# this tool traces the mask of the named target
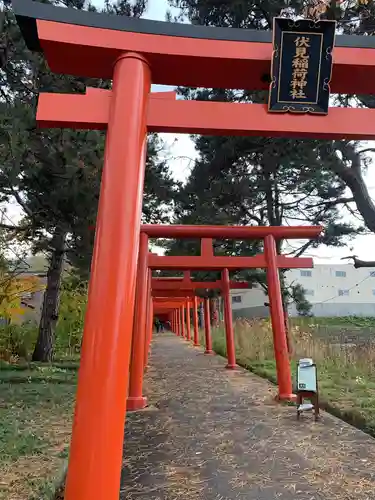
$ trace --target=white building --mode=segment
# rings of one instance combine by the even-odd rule
[[[312,315],[317,316],[327,317],[336,316],[375,316],[375,268],[366,268],[356,269],[351,265],[347,264],[341,265],[332,265],[318,264],[312,269],[295,269],[287,271],[287,283],[300,283],[306,291],[306,297],[312,305]],[[263,305],[269,300],[260,286],[249,290],[232,290],[232,306],[234,317],[265,317],[269,315],[268,308]],[[291,304],[289,310],[291,316],[297,315],[295,305]]]

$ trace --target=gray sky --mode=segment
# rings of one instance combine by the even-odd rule
[[[170,160],[170,165],[174,178],[181,180],[185,180],[193,163],[194,158],[196,154],[193,144],[188,135],[162,134],[161,135],[167,146],[167,155]],[[354,253],[364,259],[373,259],[373,250],[370,250],[375,247],[375,235],[358,236],[354,241],[349,243],[347,247],[340,249],[327,248],[323,247],[318,249],[312,253],[306,253],[305,256],[313,256],[317,262],[340,262],[340,258]],[[149,0],[146,18],[164,21],[166,12],[169,7],[166,0]],[[375,162],[374,165],[370,166],[366,178],[372,196],[375,197]],[[8,204],[8,215],[15,220],[19,218],[20,214],[18,207],[12,204],[10,207]],[[153,91],[171,90],[173,87],[154,85]]]

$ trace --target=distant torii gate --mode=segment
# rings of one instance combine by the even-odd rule
[[[111,91],[92,91],[79,95],[40,95],[37,118],[41,126],[98,129],[107,129],[107,139],[87,310],[84,331],[75,415],[65,495],[65,500],[118,500],[123,447],[124,426],[134,308],[144,174],[146,131],[277,137],[375,139],[375,110],[360,108],[331,108],[327,116],[269,114],[266,105],[174,100],[169,93],[165,99],[150,94],[150,83],[188,86],[255,90],[267,88],[267,76],[270,72],[272,49],[271,34],[256,30],[215,28],[126,18],[62,8],[43,3],[13,0],[13,9],[29,50],[44,53],[50,69],[58,73],[114,80]],[[373,94],[375,37],[336,36],[331,87],[333,93]],[[274,275],[278,267],[272,246],[272,236],[265,240]]]
[[[186,340],[190,340],[190,307],[193,306],[194,340],[194,345],[199,346],[196,291],[201,290],[220,290],[224,288],[224,284],[222,280],[217,280],[213,282],[207,281],[192,281],[190,275],[190,271],[185,271],[183,277],[161,277],[152,279],[152,296],[163,297],[185,297],[186,303],[181,306],[181,317],[178,311],[173,311],[172,320],[173,330],[178,334],[185,333],[180,331],[181,325],[179,318],[181,318],[183,329],[185,314],[186,311],[186,325],[187,329],[186,336]],[[229,289],[246,289],[251,287],[248,282],[234,281],[230,281]],[[210,333],[205,321],[206,354],[211,353],[211,344]],[[209,300],[205,297],[204,304],[205,317],[207,315],[210,320],[210,311]]]
[[[215,282],[205,281],[195,281],[191,280],[190,271],[184,271],[184,276],[180,277],[164,278],[166,277],[157,278],[153,278],[152,283],[152,295],[161,295],[174,297],[181,296],[188,297],[185,308],[186,310],[186,317],[187,331],[186,340],[190,340],[190,297],[194,297],[197,290],[221,290],[224,284],[222,280],[216,280]],[[248,282],[234,281],[230,281],[229,288],[232,289],[247,289],[252,287]],[[210,319],[210,309],[209,302],[205,300],[205,312]],[[198,332],[194,327],[194,345],[198,345]],[[193,319],[197,313],[196,308],[196,301],[193,301]],[[207,347],[207,342],[210,342],[207,336],[207,329],[205,326],[206,334],[206,353],[212,349]],[[183,306],[183,317],[185,312]]]

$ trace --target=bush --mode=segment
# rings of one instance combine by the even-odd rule
[[[56,331],[56,335],[55,352],[60,356],[66,356],[70,357],[75,355],[80,352],[87,301],[87,284],[80,284],[73,286],[69,282],[64,284],[62,289],[59,316]]]
[[[80,284],[73,287],[69,282],[63,284],[60,300],[60,306],[59,317],[56,329],[55,342],[55,354],[58,358],[75,357],[79,354],[81,346],[84,320],[87,300],[87,288],[86,284]],[[29,360],[36,342],[38,333],[38,325],[31,323],[24,323],[20,325],[5,323],[0,326],[0,359],[13,363],[20,359]]]
[[[22,325],[5,324],[0,327],[0,359],[13,363],[20,359],[28,359],[36,341],[38,330],[36,325],[32,323],[26,323]]]

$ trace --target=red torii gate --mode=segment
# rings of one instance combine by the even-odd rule
[[[14,11],[29,50],[43,52],[52,71],[79,76],[113,79],[113,90],[106,92],[90,91],[85,95],[41,95],[38,107],[38,122],[43,126],[107,129],[106,148],[83,344],[65,500],[117,500],[119,488],[130,349],[133,323],[144,173],[146,131],[197,133],[224,135],[245,135],[361,139],[373,139],[375,135],[375,110],[356,108],[331,108],[327,116],[291,115],[268,114],[266,105],[183,101],[150,97],[151,81],[155,83],[198,87],[260,89],[267,88],[265,75],[269,74],[272,49],[271,34],[253,30],[216,28],[157,22],[106,15],[21,0],[13,0]],[[331,92],[372,94],[375,74],[373,51],[375,43],[374,37],[336,36]],[[276,266],[276,258],[272,251],[266,250]],[[152,317],[152,303],[146,318]],[[273,248],[269,237],[267,246]]]
[[[179,292],[177,296],[182,295],[184,299],[180,305],[169,301],[166,309],[155,309],[163,312],[170,311],[169,315],[172,328],[172,331],[186,340],[191,341],[191,323],[190,312],[192,309],[193,317],[194,334],[193,336],[194,346],[199,347],[199,339],[198,314],[197,307],[199,302],[204,302],[204,317],[205,339],[205,354],[213,354],[212,347],[209,298],[197,298],[193,292],[188,292],[183,295],[183,291],[176,291]],[[164,294],[170,297],[172,302],[176,296],[174,290],[169,290]],[[186,327],[186,336],[185,333],[185,325]]]
[[[283,238],[299,239],[306,238],[315,238],[321,233],[322,228],[318,226],[285,227],[235,226],[217,226],[141,225],[140,261],[145,268],[138,267],[138,281],[142,276],[147,277],[148,270],[220,270],[222,274],[222,288],[224,297],[224,305],[228,368],[234,368],[236,365],[230,294],[229,270],[234,270],[246,268],[266,268],[269,293],[270,310],[274,339],[274,345],[279,393],[279,398],[287,400],[293,398],[292,384],[279,277],[278,269],[313,267],[313,262],[311,258],[296,258],[277,255],[276,250],[275,240]],[[160,256],[148,252],[148,238],[182,238],[201,239],[201,256]],[[213,238],[220,239],[230,239],[245,240],[262,239],[264,243],[264,253],[249,257],[215,256],[213,250]],[[136,398],[139,394],[140,381],[143,377],[143,367],[139,364],[140,354],[143,350],[142,340],[144,337],[141,319],[138,327],[138,320],[142,315],[142,311],[136,308],[134,326],[130,380],[137,379],[138,395],[129,391],[129,396]],[[136,305],[141,303],[138,293],[146,293],[147,287],[145,280],[143,285],[139,282],[137,286],[137,296]],[[147,265],[144,257],[143,253],[147,254]],[[133,370],[133,365],[138,368]]]
[[[323,228],[316,226],[294,227],[194,226],[142,225],[140,240],[132,349],[129,388],[127,406],[130,411],[142,408],[146,405],[146,399],[143,395],[143,377],[152,331],[149,315],[153,316],[153,295],[158,302],[166,301],[168,310],[175,309],[172,319],[173,325],[179,335],[184,336],[184,307],[186,299],[193,299],[194,345],[199,345],[198,336],[197,303],[198,299],[193,292],[199,288],[219,288],[223,291],[228,368],[233,369],[236,365],[234,337],[230,296],[230,287],[235,284],[229,280],[229,270],[248,268],[267,268],[267,275],[276,364],[280,399],[289,400],[293,398],[292,385],[278,268],[308,268],[314,266],[311,258],[294,258],[276,254],[275,240],[283,237],[292,238],[313,238],[318,236]],[[148,248],[149,238],[201,238],[201,256],[159,256],[150,252]],[[250,257],[215,256],[213,250],[213,238],[230,239],[263,239],[265,253]],[[218,283],[192,282],[187,270],[221,270],[222,278]],[[184,278],[152,278],[150,270],[169,270],[178,270],[185,269]],[[207,301],[205,309],[209,319],[209,305]],[[190,333],[190,324],[186,326]],[[212,343],[208,339],[209,349]],[[190,310],[187,315],[190,321]],[[186,308],[190,309],[190,301]]]
[[[213,282],[207,281],[193,281],[190,275],[190,271],[184,271],[184,277],[165,277],[153,278],[152,283],[152,295],[164,295],[174,297],[181,296],[190,297],[188,298],[194,297],[197,290],[220,290],[223,288],[223,284],[222,280],[217,280]],[[230,281],[229,288],[232,289],[244,289],[251,288],[251,286],[248,282],[240,281]],[[190,300],[186,300],[187,333],[186,340],[190,340]],[[194,345],[198,345],[198,332],[194,332]],[[210,318],[209,302],[205,300],[205,311],[208,307],[208,315]],[[196,308],[194,308],[193,315],[197,314]],[[206,351],[210,350],[206,346]],[[206,337],[206,343],[207,345],[207,335]]]
[[[200,282],[191,280],[190,271],[185,271],[183,277],[161,277],[152,279],[152,296],[158,296],[181,297],[186,297],[186,303],[181,306],[182,312],[182,329],[184,324],[185,312],[186,309],[186,328],[187,326],[186,340],[190,340],[190,306],[192,302],[193,308],[194,332],[194,345],[198,347],[199,341],[197,323],[195,318],[197,314],[197,302],[194,298],[197,290],[209,290],[222,289],[224,285],[221,279],[213,282],[205,281]],[[212,354],[210,331],[205,320],[205,326],[206,354]],[[230,281],[229,286],[230,289],[246,289],[251,287],[248,282],[234,281]],[[176,319],[176,312],[174,312],[172,318],[173,331],[180,335],[180,323]],[[205,298],[204,303],[205,318],[207,314],[210,321],[210,310],[209,299]]]

